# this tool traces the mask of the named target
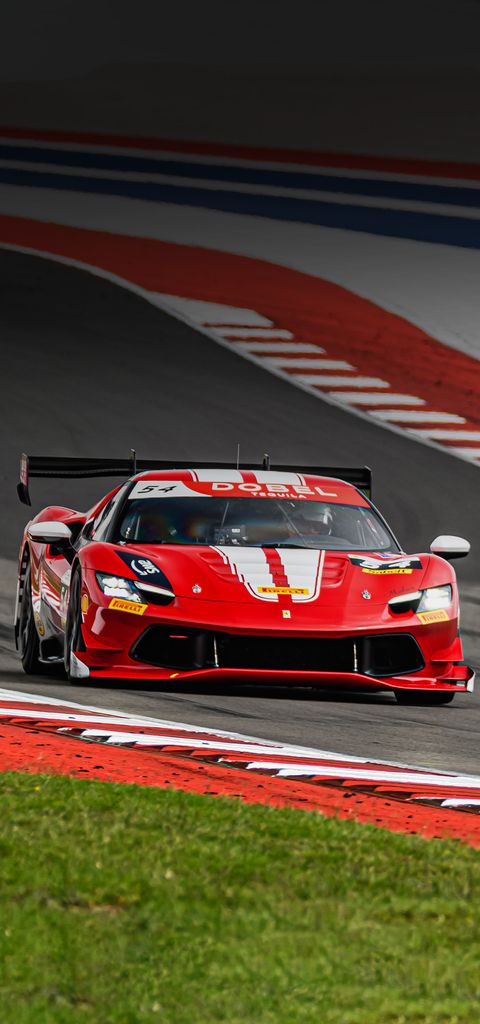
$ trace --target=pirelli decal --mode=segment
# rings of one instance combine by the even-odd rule
[[[438,609],[440,610],[418,613],[418,619],[424,624],[430,624],[439,622],[448,621],[449,617],[448,613],[443,609]]]
[[[308,596],[311,592],[309,588],[303,587],[275,586],[258,586],[257,590],[259,594],[288,595],[301,595]]]
[[[148,605],[117,598],[112,598],[109,604],[109,609],[120,611],[137,615],[143,615],[146,610]]]
[[[366,574],[381,575],[408,575],[412,574],[413,570],[412,568],[396,567],[390,568],[363,568],[362,572]]]
[[[353,565],[361,569],[362,573],[373,575],[410,575],[416,570],[422,570],[422,564],[419,558],[415,557],[408,557],[383,560],[377,557],[363,557],[350,555],[350,560]]]

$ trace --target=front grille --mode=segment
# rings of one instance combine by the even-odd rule
[[[409,635],[396,634],[383,636],[364,637],[362,641],[361,659],[365,673],[374,676],[387,676],[407,673],[419,670],[424,667],[424,663],[419,646],[413,637]]]
[[[375,677],[389,676],[417,672],[425,666],[419,646],[410,634],[397,634],[340,638],[242,635],[196,630],[179,627],[150,626],[132,647],[131,656],[137,660],[157,666],[188,671],[203,668],[254,669],[342,673],[357,672]]]

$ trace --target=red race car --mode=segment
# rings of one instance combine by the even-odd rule
[[[393,692],[400,703],[444,704],[473,689],[474,675],[463,660],[456,579],[449,560],[468,554],[469,543],[457,537],[438,537],[428,553],[406,555],[370,499],[371,475],[369,469],[271,467],[267,456],[261,466],[198,465],[152,461],[137,463],[133,452],[131,461],[22,457],[19,497],[29,505],[29,476],[59,477],[128,476],[86,514],[55,505],[46,508],[27,524],[20,549],[15,625],[16,642],[26,673],[39,673],[60,662],[73,683],[99,679],[218,682],[240,681]]]

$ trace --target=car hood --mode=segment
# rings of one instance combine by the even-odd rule
[[[397,553],[389,554],[342,552],[296,548],[257,548],[241,547],[165,546],[115,548],[120,561],[131,569],[127,574],[154,584],[169,585],[178,597],[197,597],[204,600],[237,603],[278,602],[298,605],[315,603],[319,605],[379,603],[385,604],[391,597],[419,589],[422,585],[432,555],[403,556]],[[163,579],[154,572],[155,568],[161,571]]]

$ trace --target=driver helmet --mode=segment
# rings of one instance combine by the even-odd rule
[[[324,535],[331,535],[333,530],[333,516],[331,506],[325,504],[321,502],[306,501],[302,507],[302,516],[305,521],[313,532]]]

